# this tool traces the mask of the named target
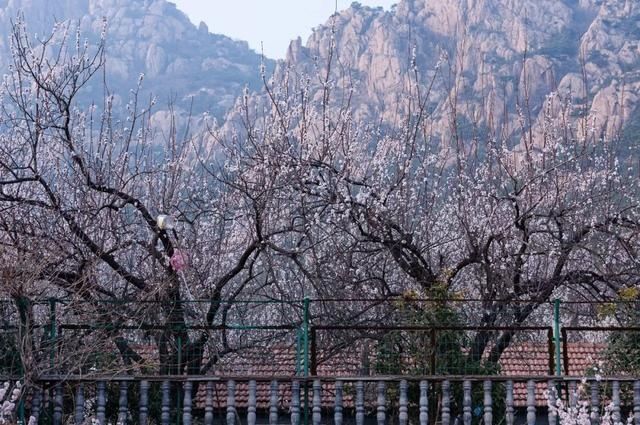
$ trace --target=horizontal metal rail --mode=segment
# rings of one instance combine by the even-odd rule
[[[537,331],[547,331],[552,328],[548,326],[474,326],[438,325],[313,325],[311,329],[322,330],[368,330],[377,331],[375,330],[390,331],[396,330],[415,331],[446,330],[477,331],[481,330],[510,331],[518,331],[522,330]]]
[[[140,381],[144,380],[158,382],[166,380],[178,382],[184,382],[189,381],[196,382],[210,381],[225,382],[230,380],[247,382],[253,380],[263,382],[274,380],[285,381],[311,382],[318,379],[323,381],[368,382],[419,381],[423,380],[432,382],[453,381],[463,381],[467,380],[475,382],[485,381],[504,382],[508,381],[521,382],[532,380],[539,382],[546,382],[552,380],[558,382],[600,382],[604,383],[616,381],[623,382],[636,382],[640,377],[632,376],[568,376],[546,375],[387,375],[365,376],[342,376],[320,375],[301,376],[281,375],[226,375],[222,376],[212,375],[180,375],[158,374],[151,375],[85,374],[81,375],[71,374],[46,374],[30,378],[36,381],[92,382],[99,381]],[[10,375],[0,375],[0,381],[14,381],[22,379],[22,376]]]

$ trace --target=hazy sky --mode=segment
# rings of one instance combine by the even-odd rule
[[[326,22],[328,18],[336,9],[336,0],[170,0],[177,4],[178,8],[185,12],[196,25],[203,20],[208,26],[210,32],[219,33],[238,39],[246,40],[253,49],[259,52],[262,41],[265,55],[272,58],[282,58],[286,53],[289,41],[301,35],[304,43],[314,27]],[[360,4],[372,6],[382,6],[386,9],[400,0],[360,0]],[[347,9],[353,0],[337,0],[337,10]]]

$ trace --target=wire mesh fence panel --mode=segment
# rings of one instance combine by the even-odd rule
[[[49,371],[53,359],[56,355],[54,348],[57,331],[54,320],[52,320],[49,303],[45,301],[34,302],[24,298],[17,298],[11,301],[3,300],[0,304],[0,341],[2,349],[0,353],[0,369],[2,374],[6,376],[21,376],[27,374],[34,376]]]
[[[329,371],[347,376],[352,375],[490,375],[498,374],[513,375],[545,375],[553,373],[554,361],[552,328],[537,327],[507,328],[502,327],[480,328],[457,326],[428,327],[424,326],[340,326],[318,326],[313,329],[312,360],[315,372],[320,375]]]
[[[5,345],[0,358],[3,375],[23,375],[25,365],[31,375],[91,373],[110,374],[205,374],[224,357],[251,348],[267,353],[285,350],[291,351],[293,365],[301,347],[299,338],[301,306],[293,306],[289,303],[261,302],[219,303],[224,312],[224,321],[210,322],[206,321],[206,310],[212,305],[208,301],[169,306],[159,303],[120,301],[45,300],[26,304],[26,318],[21,319],[20,306],[10,300],[0,305],[2,324],[0,335]],[[181,320],[174,320],[174,309],[180,309]]]
[[[516,324],[505,319],[530,306],[526,301],[514,302],[454,299],[426,299],[405,296],[383,299],[242,300],[226,301],[198,300],[175,303],[129,300],[79,300],[75,299],[23,300],[16,299],[0,301],[0,336],[6,348],[0,356],[0,366],[4,375],[65,373],[144,374],[225,374],[252,374],[257,371],[270,375],[374,375],[397,374],[424,375],[541,375],[562,373],[573,376],[590,373],[599,360],[607,360],[599,370],[599,374],[635,374],[640,370],[636,353],[640,353],[635,302],[589,302],[538,303],[528,321]]]
[[[602,326],[598,327],[571,326],[562,328],[563,344],[563,374],[574,376],[637,376],[640,372],[640,327],[621,327]]]

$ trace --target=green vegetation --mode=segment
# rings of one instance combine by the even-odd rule
[[[640,322],[640,312],[638,308],[638,304],[640,296],[640,291],[635,287],[622,288],[618,293],[620,302],[615,304],[609,304],[612,308],[605,308],[598,312],[602,316],[614,317],[624,326],[632,328],[613,332],[609,337],[607,347],[603,357],[605,361],[602,372],[611,375],[632,375],[636,376],[640,374],[640,331],[635,329]]]
[[[445,288],[436,288],[435,292],[441,291],[441,301],[421,301],[415,292],[405,293],[405,298],[396,302],[399,325],[405,325],[429,328],[428,330],[395,330],[388,333],[379,341],[375,358],[375,370],[376,374],[399,375],[494,375],[499,373],[499,364],[482,361],[469,361],[469,354],[473,341],[468,331],[454,328],[466,325],[459,314],[448,301],[444,301],[446,292]],[[473,383],[471,391],[473,423],[481,423],[483,408],[483,391],[481,383]],[[451,388],[451,417],[462,416],[463,387],[461,382],[455,382]],[[504,413],[504,386],[497,383],[492,389],[494,404],[494,420],[500,422]],[[419,399],[419,389],[417,381],[409,385],[409,402],[416,406]],[[429,411],[432,416],[437,410],[436,400],[432,399]]]

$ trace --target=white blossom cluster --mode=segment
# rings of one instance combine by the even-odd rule
[[[594,409],[585,395],[586,381],[583,381],[577,388],[575,393],[570,395],[573,399],[573,403],[568,403],[560,397],[553,397],[549,399],[548,407],[552,415],[557,417],[561,425],[591,425],[596,417],[601,425],[632,425],[634,421],[633,411],[631,411],[626,419],[622,418],[612,402],[606,404],[601,412],[599,406]],[[556,388],[551,390],[556,392]]]
[[[17,411],[17,405],[22,393],[22,383],[19,381],[13,383],[6,381],[0,385],[0,424],[10,424],[15,422]]]

